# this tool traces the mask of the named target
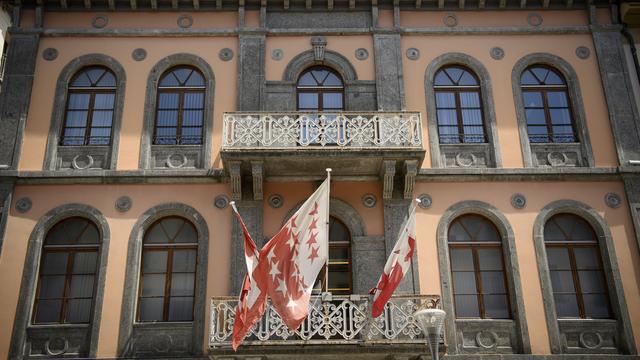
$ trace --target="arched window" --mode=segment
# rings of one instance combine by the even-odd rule
[[[100,234],[95,224],[87,219],[79,217],[72,217],[59,222],[48,231],[45,238],[42,253],[32,320],[33,324],[50,324],[89,323],[92,315],[93,303],[96,286],[98,256],[100,248]]]
[[[316,293],[322,291],[328,291],[337,295],[342,295],[351,294],[353,289],[352,281],[351,258],[351,236],[347,227],[339,220],[334,217],[330,217],[329,224],[329,253],[328,266],[323,269],[314,289]]]
[[[487,143],[485,132],[480,85],[478,78],[467,68],[457,65],[443,67],[434,76],[434,90],[436,102],[436,112],[440,144],[463,143]]]
[[[319,111],[336,112],[344,110],[344,87],[342,79],[338,73],[328,67],[316,66],[308,69],[301,74],[297,83],[297,109],[301,111]]]
[[[561,213],[550,218],[544,226],[544,238],[554,300],[558,318],[608,318],[612,316],[606,281],[603,270],[602,260],[597,237],[592,227],[581,217],[571,214]]]
[[[198,237],[196,229],[192,223],[180,217],[165,217],[152,224],[144,234],[138,302],[137,320],[141,322],[158,321],[192,321],[195,290],[195,278],[197,263]]]
[[[503,319],[511,318],[511,313],[508,289],[504,268],[504,263],[501,238],[494,224],[482,216],[472,214],[462,216],[454,220],[449,227],[448,238],[453,288],[454,305],[457,318],[499,318]]]
[[[572,112],[569,99],[567,84],[560,72],[546,65],[534,65],[525,69],[521,76],[520,81],[529,140],[533,143],[573,143],[577,141]]]
[[[83,69],[73,77],[68,86],[67,94],[68,94],[62,133],[60,140],[60,145],[67,146],[96,145],[109,145],[111,141],[115,99],[116,95],[116,77],[107,67],[97,66],[91,66]]]
[[[179,66],[168,70],[160,79],[158,87],[158,95],[153,145],[199,145],[203,143],[203,127],[205,96],[206,89],[204,77],[196,68],[184,66]]]

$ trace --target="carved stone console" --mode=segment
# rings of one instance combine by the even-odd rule
[[[203,166],[202,151],[202,147],[199,145],[151,145],[150,168],[178,169],[179,168],[200,168]]]
[[[573,167],[588,166],[588,162],[583,156],[581,143],[568,143],[564,144],[560,143],[548,143],[540,144],[532,143],[531,147],[533,166],[538,167]]]
[[[55,170],[76,170],[99,169],[109,169],[111,161],[110,160],[111,153],[110,146],[58,146],[56,154],[55,165]]]
[[[84,357],[88,354],[89,340],[89,327],[86,325],[65,325],[63,326],[57,325],[55,326],[33,326],[27,328],[27,337],[26,344],[24,348],[24,357]]]
[[[516,326],[513,320],[474,319],[462,320],[458,319],[455,323],[456,325],[456,335],[458,339],[459,352],[464,353],[517,353],[519,344]]]
[[[482,144],[441,144],[440,147],[441,164],[445,167],[449,168],[456,167],[462,168],[495,167],[495,161],[492,154],[492,146],[488,143],[484,143]]]
[[[618,337],[618,326],[616,320],[578,319],[579,320],[569,319],[559,319],[558,323],[560,334],[561,345],[564,353],[587,354],[614,354],[619,353],[616,345]]]
[[[193,324],[189,323],[169,323],[161,324],[158,323],[154,324],[134,324],[131,335],[124,349],[122,356],[149,357],[182,356],[192,354],[194,349],[193,338]]]

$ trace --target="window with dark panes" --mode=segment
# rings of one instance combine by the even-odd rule
[[[486,319],[491,318],[504,319],[511,318],[511,313],[508,288],[505,273],[501,238],[494,224],[484,217],[477,215],[464,215],[454,220],[449,227],[448,237],[455,310],[457,318],[477,318]]]
[[[105,67],[93,66],[83,69],[73,77],[68,86],[67,95],[67,100],[64,123],[60,141],[60,145],[67,146],[98,145],[107,145],[111,144],[112,128],[116,90],[116,79],[114,74]]]
[[[460,66],[448,66],[439,70],[434,77],[434,91],[436,99],[436,110],[439,138],[440,144],[465,143],[486,143],[486,139],[480,87],[477,77],[467,68]]]
[[[40,266],[32,320],[32,324],[65,324],[90,323],[93,306],[98,264],[98,256],[100,248],[100,234],[95,224],[85,218],[74,217],[63,220],[52,227],[47,233],[44,241]]]
[[[137,319],[141,322],[164,321],[192,321],[195,291],[195,279],[197,263],[197,231],[192,223],[180,217],[167,217],[160,220],[151,225],[145,233],[143,243]]]
[[[329,245],[328,268],[325,266],[321,272],[318,280],[314,288],[314,292],[327,291],[337,295],[344,295],[351,294],[352,290],[351,251],[351,236],[347,227],[340,221],[334,217],[330,217],[329,224]]]
[[[158,85],[156,117],[153,144],[158,145],[200,145],[203,141],[203,129],[205,98],[205,79],[199,71],[191,67],[177,67],[169,70],[161,77]]]
[[[327,112],[328,114],[320,114],[316,116],[310,116],[308,124],[302,124],[301,135],[304,141],[316,143],[321,141],[320,137],[324,136],[325,143],[337,143],[339,139],[344,139],[344,130],[342,125],[338,123],[336,116],[331,114],[344,111],[344,86],[340,75],[328,67],[316,66],[308,69],[301,74],[297,83],[297,108],[299,111],[320,112]],[[323,133],[317,131],[315,124],[322,122],[327,130]]]
[[[542,65],[535,65],[526,69],[521,76],[521,87],[529,140],[533,143],[569,143],[578,142],[575,133],[575,128],[566,81],[558,71],[550,67]]]
[[[592,227],[581,217],[571,214],[559,214],[550,218],[545,225],[544,238],[555,305],[558,318],[612,318],[606,281],[597,237]]]

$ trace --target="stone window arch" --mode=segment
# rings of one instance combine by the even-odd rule
[[[105,218],[98,210],[90,206],[81,204],[66,204],[53,209],[40,218],[30,236],[20,292],[20,301],[15,318],[9,358],[19,359],[24,357],[62,355],[77,357],[96,357],[99,332],[110,236],[109,227]],[[70,321],[66,317],[61,321],[67,324],[44,324],[34,317],[36,297],[43,298],[37,294],[38,280],[44,269],[40,259],[50,251],[45,248],[47,236],[57,225],[74,220],[84,222],[93,229],[92,239],[98,242],[89,248],[95,255],[96,270],[93,274],[93,287],[92,310],[82,316],[82,321]]]
[[[447,313],[445,322],[446,336],[449,348],[454,353],[531,353],[531,349],[525,315],[522,291],[515,247],[515,240],[513,231],[505,216],[496,207],[483,202],[470,200],[461,202],[453,205],[445,211],[437,227],[438,254],[442,294],[443,308]],[[451,264],[449,240],[449,233],[452,223],[464,216],[479,216],[490,222],[498,232],[502,245],[502,253],[504,261],[504,268],[510,270],[505,272],[511,315],[510,319],[455,319],[454,292],[452,286]]]
[[[593,209],[587,205],[573,200],[559,200],[549,204],[542,209],[535,220],[533,230],[534,241],[543,297],[547,299],[554,299],[551,275],[545,241],[545,227],[553,217],[562,214],[574,215],[587,222],[595,233],[600,251],[612,315],[612,319],[559,319],[554,301],[545,301],[544,306],[552,353],[584,353],[607,354],[614,353],[635,354],[636,350],[626,303],[620,278],[613,240],[608,226],[603,218]]]
[[[215,81],[213,70],[205,60],[193,54],[181,53],[168,56],[159,61],[151,70],[147,80],[144,118],[140,154],[140,169],[158,169],[203,168],[210,166],[212,144],[211,135],[213,127],[213,112]],[[204,83],[201,87],[198,82],[198,91],[204,91],[204,103],[195,110],[202,112],[202,120],[200,130],[201,140],[184,143],[179,142],[156,141],[156,127],[159,111],[169,110],[159,98],[159,93],[163,91],[161,81],[175,69],[193,69],[204,78]]]
[[[525,56],[517,61],[512,70],[512,85],[521,145],[525,167],[533,167],[594,166],[594,160],[586,120],[578,76],[570,64],[556,55],[545,53],[534,53]],[[564,91],[568,96],[568,103],[566,107],[570,109],[575,142],[537,142],[531,141],[527,124],[527,116],[523,93],[527,90],[527,85],[522,86],[522,79],[532,67],[550,69],[565,81],[566,87]]]
[[[428,66],[425,73],[425,87],[429,133],[430,133],[429,141],[433,165],[439,167],[501,167],[501,155],[499,149],[495,111],[492,94],[492,85],[489,73],[481,62],[467,54],[459,53],[446,53],[433,60]],[[462,141],[458,142],[446,141],[441,141],[438,123],[438,108],[444,106],[437,99],[444,89],[455,90],[452,94],[465,91],[457,82],[450,84],[452,87],[443,87],[436,78],[440,76],[450,69],[463,70],[476,80],[477,85],[473,86],[472,92],[478,96],[477,103],[469,104],[476,112],[480,112],[484,138],[480,141]],[[463,107],[463,103],[453,108]]]
[[[118,356],[174,356],[199,355],[202,351],[205,323],[206,306],[207,302],[205,298],[209,235],[207,225],[201,214],[196,210],[188,205],[177,203],[168,203],[153,207],[140,216],[133,228],[129,240],[125,277],[123,301],[118,347]],[[138,300],[144,239],[146,234],[159,221],[166,218],[172,218],[181,219],[194,227],[197,237],[197,243],[189,244],[189,248],[197,248],[192,321],[168,322],[146,322],[137,318],[139,305]]]
[[[104,54],[87,54],[74,59],[65,66],[59,75],[55,90],[54,105],[43,167],[47,170],[58,170],[115,169],[117,158],[124,101],[126,77],[125,70],[117,60]],[[97,137],[92,135],[89,127],[82,135],[82,141],[70,141],[70,137],[65,137],[65,132],[73,122],[71,116],[82,115],[86,125],[94,124],[93,131],[105,136]],[[109,78],[95,78],[93,83],[85,74],[99,72]],[[79,95],[81,91],[88,101],[73,101],[72,97]]]

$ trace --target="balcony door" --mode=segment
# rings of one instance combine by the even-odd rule
[[[351,265],[351,236],[347,227],[339,220],[332,216],[329,221],[329,245],[328,268],[326,265],[321,272],[314,288],[314,293],[316,293],[328,291],[335,295],[350,295],[353,289]]]

